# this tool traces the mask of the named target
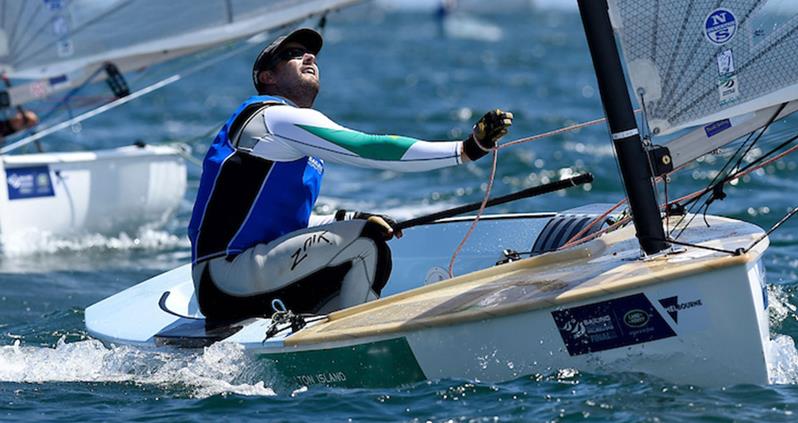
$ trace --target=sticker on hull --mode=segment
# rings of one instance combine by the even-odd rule
[[[570,356],[580,355],[623,347],[672,337],[677,335],[643,293],[633,295],[592,304],[552,311],[552,316]]]
[[[42,197],[55,196],[48,166],[33,166],[31,167],[11,168],[6,170],[7,187],[9,200],[13,200]]]

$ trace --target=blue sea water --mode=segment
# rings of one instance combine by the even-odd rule
[[[33,238],[0,256],[0,420],[65,421],[207,421],[211,419],[239,421],[794,421],[798,406],[798,358],[792,340],[798,333],[796,286],[798,282],[798,221],[789,221],[772,236],[765,262],[768,272],[772,335],[783,353],[774,370],[777,384],[708,388],[680,385],[639,373],[589,374],[565,368],[550,374],[527,375],[500,384],[446,379],[393,389],[351,390],[317,387],[286,391],[234,347],[215,345],[200,353],[159,352],[129,347],[108,347],[86,335],[82,311],[89,305],[145,279],[186,262],[190,257],[185,231],[200,172],[190,166],[188,193],[177,215],[164,228],[110,237],[90,234],[72,239]],[[573,10],[528,8],[517,5],[463,17],[455,27],[441,25],[429,12],[385,12],[370,6],[329,16],[324,50],[319,58],[323,88],[316,106],[340,124],[370,132],[403,134],[429,139],[461,139],[483,112],[499,106],[516,114],[510,140],[601,117],[602,110],[578,15]],[[254,45],[244,53],[188,77],[160,91],[47,139],[45,146],[56,151],[114,147],[140,140],[152,143],[186,142],[200,158],[216,129],[251,91],[250,68],[259,46]],[[624,196],[605,126],[598,126],[503,150],[500,154],[494,195],[505,194],[576,172],[591,171],[597,180],[589,186],[497,207],[494,212],[550,211],[597,202],[615,202]],[[491,164],[486,160],[473,165],[419,174],[402,174],[328,164],[319,210],[342,208],[378,210],[403,218],[482,199]],[[770,227],[789,209],[798,205],[790,192],[797,162],[790,157],[726,188],[728,199],[712,204],[711,212]],[[690,168],[672,180],[672,195],[691,192],[708,184],[723,161],[715,157]],[[138,88],[196,62],[183,60],[154,67],[129,79]],[[782,131],[798,128],[795,122],[778,122]]]

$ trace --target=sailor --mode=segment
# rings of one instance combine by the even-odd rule
[[[343,127],[312,107],[320,87],[319,70],[316,59],[323,42],[320,34],[312,29],[302,28],[278,38],[262,50],[253,65],[253,79],[258,95],[247,99],[226,122],[211,145],[204,160],[202,177],[189,226],[189,235],[192,245],[192,275],[201,312],[210,320],[228,321],[271,314],[273,300],[278,299],[295,313],[325,313],[377,299],[390,274],[391,256],[386,241],[402,234],[391,227],[396,223],[387,216],[357,211],[338,210],[333,216],[319,216],[311,213],[320,190],[325,160],[357,166],[408,172],[432,170],[476,160],[490,152],[512,123],[512,114],[497,109],[486,114],[478,121],[469,137],[463,141],[430,142],[403,136],[368,134]]]
[[[39,120],[38,116],[32,111],[24,110],[26,111],[17,111],[15,115],[8,119],[0,119],[0,143],[4,137],[11,135],[20,131],[37,125]]]

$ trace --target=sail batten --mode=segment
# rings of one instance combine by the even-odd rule
[[[683,128],[700,125],[765,108],[798,99],[798,4],[774,0],[692,0],[685,2],[661,0],[611,0],[612,11],[636,97],[645,104],[649,127],[657,134],[667,134]],[[767,7],[777,3],[782,7]]]

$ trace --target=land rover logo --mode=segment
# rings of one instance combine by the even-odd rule
[[[642,310],[638,309],[634,309],[627,312],[624,316],[624,321],[627,326],[636,328],[644,326],[648,323],[650,318],[649,314]]]

